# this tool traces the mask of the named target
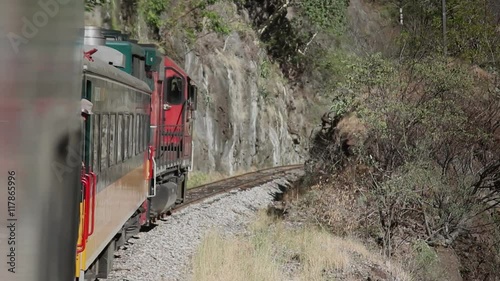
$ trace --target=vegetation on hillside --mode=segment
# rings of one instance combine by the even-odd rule
[[[330,69],[326,69],[322,59],[331,49],[335,49],[346,27],[346,10],[349,0],[274,0],[258,1],[236,0],[191,0],[187,1],[169,0],[129,0],[122,5],[122,20],[124,25],[130,28],[135,25],[130,31],[134,36],[137,26],[137,17],[141,18],[147,25],[151,38],[160,41],[176,38],[192,46],[199,40],[211,34],[226,36],[235,31],[240,32],[247,28],[231,17],[232,13],[228,11],[235,5],[241,11],[249,14],[254,28],[261,40],[265,45],[271,58],[280,65],[285,77],[293,79],[299,79],[302,73],[314,71],[318,75],[327,74]],[[85,0],[86,10],[91,10],[100,5],[109,5],[117,0]]]
[[[301,1],[291,0],[249,1],[237,0],[239,8],[248,11],[254,26],[266,46],[269,55],[279,64],[285,76],[291,79],[298,79],[304,73],[318,67],[317,61],[324,55],[326,50],[337,45],[338,37],[342,35],[346,27],[346,10],[349,0],[305,0]]]
[[[224,0],[192,0],[188,1],[168,0],[129,0],[122,3],[116,3],[117,0],[85,0],[85,7],[87,11],[91,11],[96,7],[105,5],[116,6],[120,6],[122,10],[122,20],[124,25],[132,29],[131,33],[135,35],[136,29],[138,24],[136,19],[140,18],[144,21],[148,29],[148,33],[156,40],[161,40],[165,35],[169,36],[178,35],[175,31],[185,35],[192,41],[196,39],[203,31],[214,32],[225,35],[230,31],[228,24],[222,18],[220,14],[213,10],[213,6]]]
[[[446,0],[446,41],[443,35],[442,14],[442,1],[383,0],[375,0],[393,12],[394,17],[399,18],[398,8],[403,8],[405,26],[402,39],[406,52],[410,57],[417,58],[444,52],[444,46],[451,57],[459,58],[480,66],[497,65],[497,57],[499,53],[499,34],[497,29],[499,5],[495,1],[483,0]]]
[[[487,1],[477,0],[474,6],[465,1],[448,1],[447,57],[443,56],[440,1],[397,1],[397,8],[402,2],[406,17],[399,41],[401,52],[395,57],[385,57],[375,54],[363,56],[333,56],[330,65],[327,58],[325,64],[333,70],[341,68],[323,88],[332,101],[331,112],[323,118],[323,130],[316,134],[308,166],[311,179],[320,179],[322,187],[328,179],[330,190],[320,192],[321,196],[308,198],[320,205],[313,217],[339,234],[345,234],[348,230],[378,242],[384,254],[389,257],[407,252],[409,245],[422,242],[431,247],[453,247],[461,258],[462,264],[461,272],[467,280],[500,277],[500,242],[500,86],[498,82],[496,57],[500,54],[497,42],[496,14]],[[393,9],[392,1],[375,1],[384,9]],[[323,192],[346,197],[344,201],[327,196]],[[415,274],[419,280],[433,278],[422,275],[425,270]],[[470,252],[479,246],[482,252]]]
[[[85,10],[88,11],[92,11],[95,7],[100,6],[105,2],[102,0],[85,0],[84,2],[85,6]]]
[[[500,98],[497,80],[480,71],[476,76],[472,67],[456,61],[450,62],[436,58],[422,61],[400,64],[375,56],[371,56],[353,65],[349,76],[339,89],[338,94],[332,107],[333,117],[324,130],[317,135],[311,153],[312,158],[310,170],[312,174],[334,175],[333,181],[350,185],[359,194],[352,200],[359,200],[362,211],[356,214],[364,225],[357,225],[366,237],[378,239],[385,255],[391,257],[406,240],[420,239],[431,246],[457,247],[457,238],[488,234],[493,240],[491,245],[498,245],[500,241],[498,209],[500,202]],[[494,246],[487,261],[481,261],[493,270],[499,261],[499,246]],[[357,169],[346,178],[346,170]]]
[[[132,0],[156,39],[174,38],[189,46],[211,35],[224,37],[234,31],[244,34],[248,28],[230,17],[235,5],[243,15],[248,14],[254,29],[268,52],[269,58],[261,64],[261,79],[267,79],[266,66],[277,63],[286,78],[300,86],[308,85],[310,92],[329,100],[331,111],[322,117],[323,129],[315,134],[310,152],[311,160],[307,163],[308,177],[315,188],[298,203],[298,208],[312,221],[339,235],[357,235],[378,244],[386,258],[411,256],[412,272],[418,280],[440,280],[433,273],[435,248],[444,246],[454,248],[462,262],[461,272],[466,280],[500,277],[500,165],[500,84],[498,77],[500,48],[498,23],[500,16],[500,6],[491,0],[447,0],[447,30],[443,37],[441,1],[385,0],[358,0],[373,11],[388,14],[395,28],[401,31],[396,42],[386,42],[398,46],[398,51],[387,55],[354,53],[349,47],[350,39],[345,33],[348,27],[348,0],[189,0]],[[89,9],[99,4],[99,0],[85,0]],[[399,25],[399,7],[403,7],[404,25]]]
[[[221,0],[196,0],[186,1],[164,0],[138,0],[140,9],[140,14],[143,16],[151,34],[160,39],[162,35],[179,35],[174,32],[179,31],[183,34],[188,35],[188,39],[193,43],[202,31],[214,32],[225,35],[230,31],[227,24],[218,13],[211,8]]]

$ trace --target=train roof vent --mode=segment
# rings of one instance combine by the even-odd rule
[[[101,28],[94,26],[85,26],[84,43],[86,45],[100,46],[105,45],[105,37],[103,36]]]

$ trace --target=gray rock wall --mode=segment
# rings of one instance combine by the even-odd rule
[[[172,51],[166,54],[175,59],[193,78],[199,86],[198,108],[194,130],[194,170],[207,173],[215,171],[228,175],[241,171],[264,167],[299,163],[303,163],[311,127],[304,116],[309,105],[299,92],[291,90],[289,85],[276,69],[264,79],[261,74],[261,64],[266,58],[265,51],[260,44],[248,18],[240,17],[232,6],[232,20],[245,25],[244,32],[240,30],[223,37],[213,34],[205,36],[197,41],[193,49],[184,44],[182,38],[168,37],[164,39]],[[96,25],[109,22],[110,12],[105,9],[98,9],[94,13],[86,15],[87,23]],[[141,23],[136,32],[140,39],[147,38],[147,32]],[[136,22],[142,23],[139,17]],[[113,20],[119,23],[120,19]]]
[[[233,32],[226,40],[225,48],[221,50],[199,50],[187,53],[185,61],[185,69],[197,81],[200,89],[197,117],[195,125],[195,169],[206,172],[213,170],[230,174],[239,170],[245,170],[255,167],[281,165],[301,162],[304,151],[302,145],[293,143],[298,139],[296,134],[289,132],[291,121],[288,104],[294,99],[287,86],[279,79],[272,81],[264,81],[272,97],[267,99],[262,95],[259,83],[260,72],[259,68],[261,56],[256,56],[252,52],[252,46],[243,44],[237,32]],[[205,55],[195,55],[201,52]]]

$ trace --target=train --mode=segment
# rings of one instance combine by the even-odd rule
[[[85,26],[81,83],[82,88],[81,139],[81,176],[79,186],[74,188],[79,189],[78,239],[75,251],[75,281],[107,279],[112,269],[115,251],[144,227],[148,227],[184,201],[186,195],[188,175],[192,169],[193,159],[193,128],[197,106],[198,89],[194,80],[173,59],[162,53],[156,45],[140,43],[124,33],[95,26]]]

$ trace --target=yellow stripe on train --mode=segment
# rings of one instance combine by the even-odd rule
[[[76,252],[76,264],[75,268],[76,272],[75,273],[75,277],[80,277],[80,272],[82,267],[83,269],[85,265],[85,249],[83,252],[79,253]],[[82,236],[84,220],[84,204],[80,202],[80,218],[78,236],[78,240],[77,245],[83,244],[82,243]]]

